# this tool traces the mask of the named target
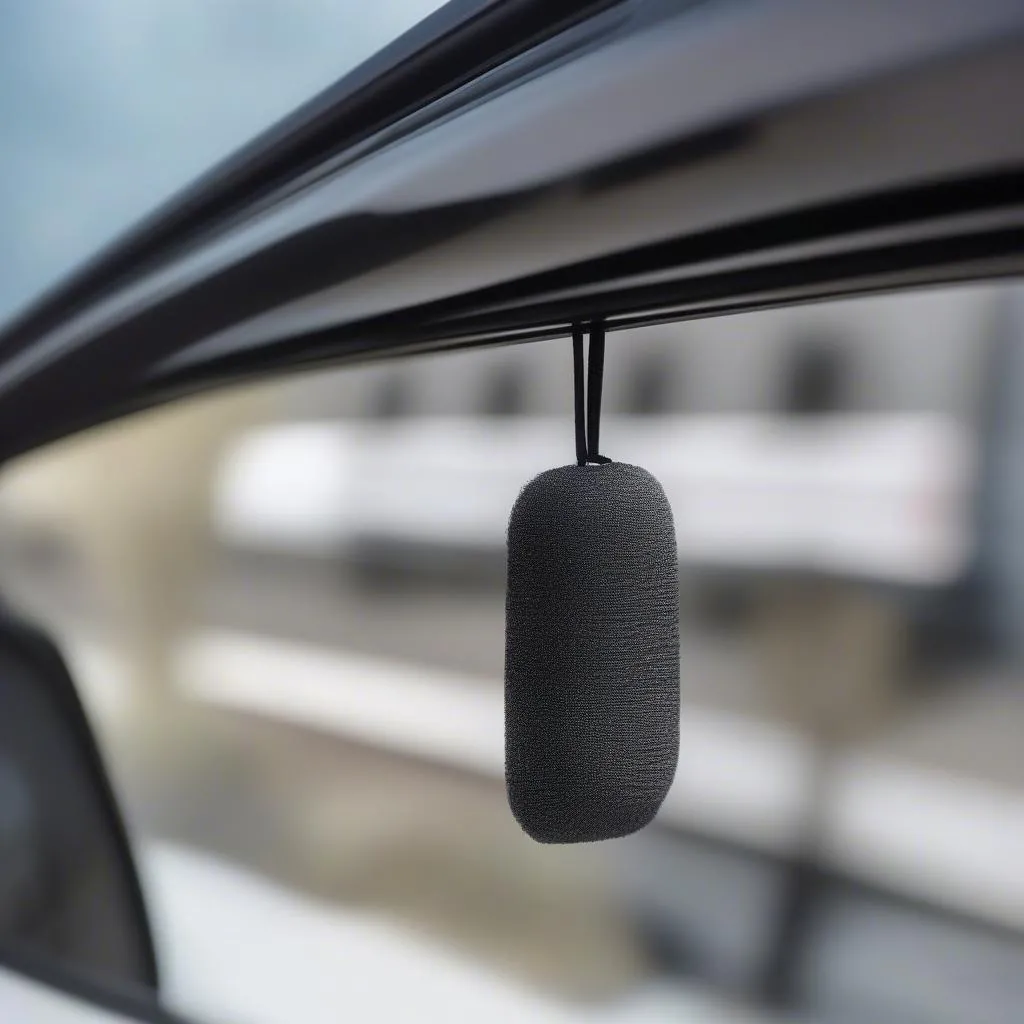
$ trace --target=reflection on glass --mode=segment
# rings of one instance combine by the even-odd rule
[[[396,0],[386,3],[273,0],[108,0],[94,5],[68,0],[37,0],[33,3],[4,5],[0,13],[0,122],[4,124],[5,156],[0,173],[0,212],[6,255],[0,282],[0,318],[4,318],[176,191],[367,58],[440,6],[441,0]]]

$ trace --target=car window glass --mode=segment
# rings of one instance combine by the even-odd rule
[[[508,811],[502,779],[503,585],[507,512],[533,473],[574,460],[571,345],[568,339],[339,368],[175,404],[44,450],[12,467],[0,485],[0,574],[13,600],[49,625],[67,647],[102,735],[135,834],[174,1006],[220,1020],[420,1019],[651,1021],[772,1019],[770,1006],[822,1020],[1012,1022],[1024,996],[1024,924],[1021,619],[1024,434],[1024,304],[1015,286],[926,290],[608,334],[603,451],[651,469],[673,504],[681,564],[683,713],[677,784],[655,825],[630,839],[581,847],[541,847],[522,835]]]

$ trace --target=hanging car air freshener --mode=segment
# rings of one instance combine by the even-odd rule
[[[679,720],[679,588],[675,530],[670,506],[659,482],[643,468],[606,459],[598,450],[604,353],[604,325],[592,324],[586,387],[582,325],[573,328],[577,462],[542,473],[524,487],[512,510],[508,531],[505,682],[506,783],[511,810],[524,831],[542,843],[567,843],[608,839],[632,833],[652,821],[671,785],[677,761]]]

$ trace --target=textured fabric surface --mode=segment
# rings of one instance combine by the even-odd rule
[[[600,840],[629,834],[652,821],[673,780],[678,750],[679,698],[679,600],[676,543],[671,509],[658,480],[639,467],[614,462],[606,465],[566,466],[541,473],[522,490],[509,520],[505,675],[506,779],[510,808],[523,829],[539,842],[562,843]]]

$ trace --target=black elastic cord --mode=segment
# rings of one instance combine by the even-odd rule
[[[583,330],[580,325],[574,325],[572,330],[573,344],[574,372],[575,437],[577,462],[581,467],[587,463],[587,440],[585,418],[585,393],[584,370]]]
[[[588,361],[587,413],[587,446],[588,458],[592,461],[598,461],[602,457],[598,455],[605,344],[605,332],[603,324],[598,322],[591,325]]]
[[[605,330],[603,324],[595,322],[590,325],[589,357],[585,384],[583,340],[583,326],[578,324],[573,324],[574,389],[576,452],[578,465],[582,466],[588,463],[607,464],[610,459],[598,453],[605,345]]]

